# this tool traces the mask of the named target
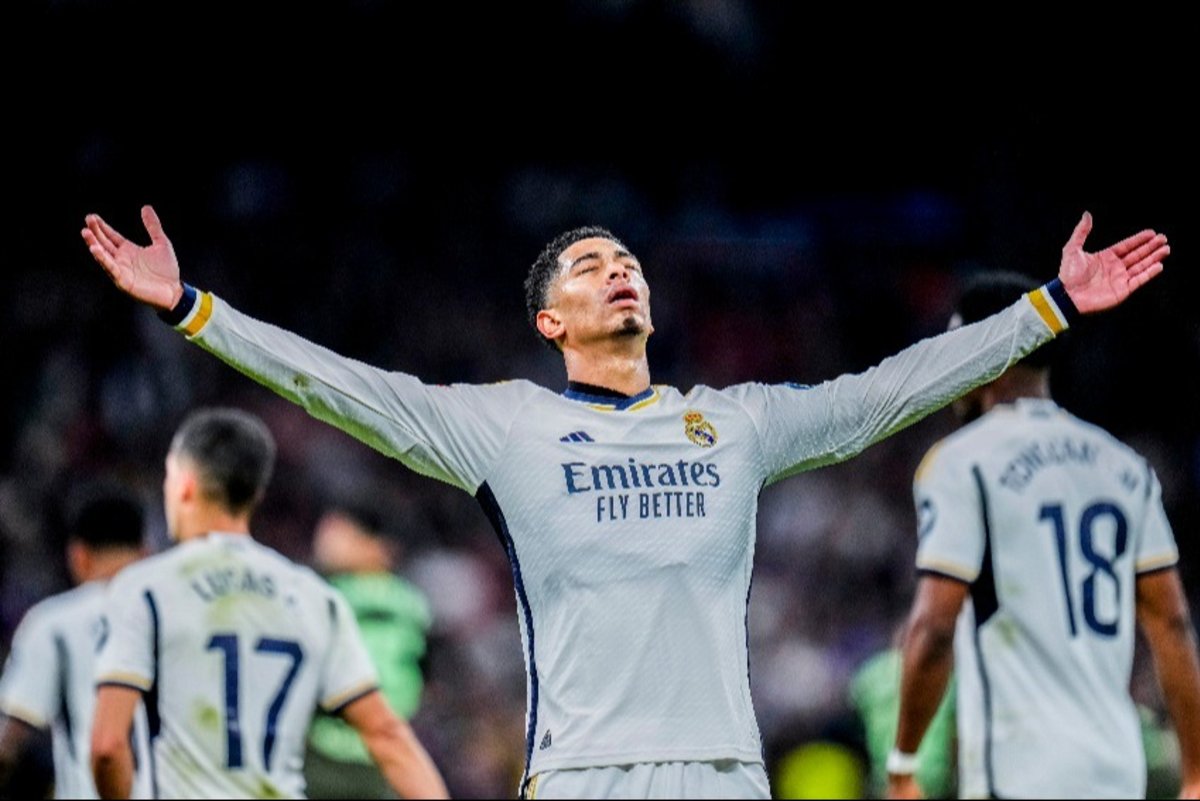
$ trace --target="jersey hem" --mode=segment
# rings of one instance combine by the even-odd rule
[[[563,757],[535,759],[529,767],[530,777],[549,771],[609,767],[638,764],[674,762],[709,762],[729,760],[750,764],[766,765],[760,751],[730,747],[723,748],[689,749],[621,752]]]

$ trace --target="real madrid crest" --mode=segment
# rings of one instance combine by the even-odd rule
[[[690,441],[699,446],[705,448],[712,447],[717,441],[717,431],[711,423],[705,420],[702,413],[692,410],[683,415],[686,435]]]

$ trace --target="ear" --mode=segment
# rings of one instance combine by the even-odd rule
[[[90,575],[91,563],[90,553],[88,549],[82,542],[73,539],[68,542],[67,549],[67,558],[69,570],[76,583],[82,583]]]
[[[185,468],[181,471],[179,486],[179,496],[181,501],[190,503],[195,501],[200,493],[199,479],[195,471],[191,469]]]
[[[565,324],[559,314],[554,309],[545,309],[538,312],[536,319],[538,331],[546,338],[553,341],[558,341],[561,337],[565,335]]]

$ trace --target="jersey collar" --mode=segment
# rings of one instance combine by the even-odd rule
[[[563,397],[586,404],[592,408],[601,411],[633,411],[652,404],[659,399],[658,387],[652,386],[637,395],[623,398],[593,394],[570,387],[562,393]]]

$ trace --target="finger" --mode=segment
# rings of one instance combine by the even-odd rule
[[[1166,246],[1167,240],[1166,236],[1158,234],[1138,247],[1121,257],[1126,266],[1135,265],[1141,262],[1149,255],[1157,250]]]
[[[90,215],[87,221],[89,229],[98,243],[111,253],[115,255],[119,248],[117,243],[112,240],[104,229],[102,222],[98,216]]]
[[[1112,249],[1116,255],[1123,258],[1127,254],[1155,238],[1156,234],[1153,230],[1146,229],[1112,246]]]
[[[1169,246],[1163,246],[1129,268],[1126,273],[1131,277],[1138,275],[1156,263],[1161,263],[1171,252]]]
[[[125,288],[124,281],[126,281],[126,273],[114,259],[97,243],[94,242],[89,245],[89,251],[93,257],[102,267],[113,282],[123,289]]]
[[[1163,271],[1163,265],[1160,263],[1155,263],[1146,269],[1130,279],[1128,285],[1131,292],[1143,286]]]
[[[1092,228],[1092,218],[1089,212],[1085,211],[1080,221],[1074,230],[1065,248],[1066,249],[1081,250]]]
[[[100,229],[108,238],[112,242],[119,247],[126,242],[126,238],[118,232],[98,215],[89,215],[97,221]]]
[[[166,236],[158,216],[150,204],[142,207],[141,213],[142,219],[146,229],[150,235],[152,242],[157,243],[166,240]]]

